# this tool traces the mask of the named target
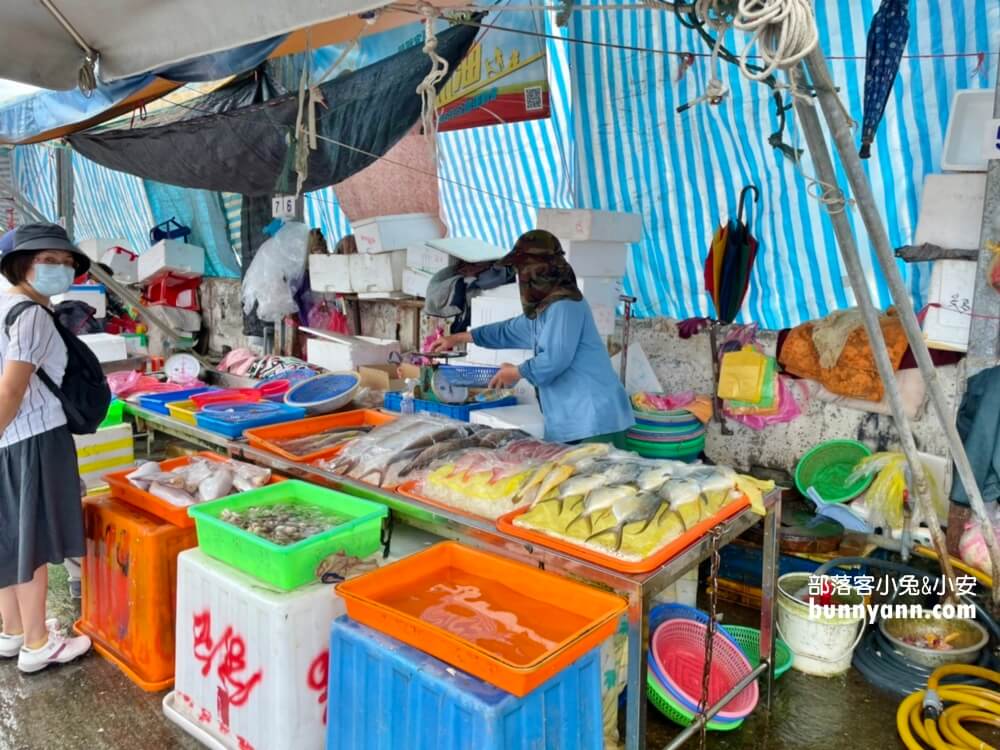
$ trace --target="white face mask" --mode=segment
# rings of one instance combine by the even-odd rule
[[[36,292],[45,297],[51,297],[65,293],[72,286],[75,276],[74,268],[64,265],[46,264],[38,263],[33,266],[33,279],[28,282]]]

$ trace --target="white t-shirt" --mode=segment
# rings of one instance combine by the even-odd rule
[[[26,296],[15,293],[0,293],[0,377],[7,363],[12,361],[25,362],[42,368],[58,386],[62,383],[67,364],[67,350],[56,329],[50,314],[39,306],[28,308],[20,314],[8,333],[6,329],[6,315],[15,305],[29,300]],[[66,416],[58,399],[36,375],[32,375],[16,416],[0,437],[0,449],[67,424]]]

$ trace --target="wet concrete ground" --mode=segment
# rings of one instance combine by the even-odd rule
[[[202,746],[173,726],[161,713],[162,694],[147,694],[127,680],[115,667],[94,653],[75,663],[31,676],[22,676],[13,661],[0,663],[0,750],[193,750]],[[840,750],[851,747],[900,748],[894,725],[897,700],[872,689],[856,671],[834,679],[812,678],[792,671],[777,681],[770,720],[760,708],[740,729],[728,733],[709,732],[707,747],[716,750]],[[78,608],[69,599],[62,567],[51,569],[50,610],[65,624],[78,617]],[[650,706],[647,748],[662,748],[676,732],[676,727],[665,720]],[[726,621],[752,624],[753,614],[726,606]],[[697,739],[688,745],[697,748]]]

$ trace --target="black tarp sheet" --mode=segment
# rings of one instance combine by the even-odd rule
[[[257,196],[274,194],[281,176],[298,112],[298,94],[290,93],[253,105],[217,112],[218,103],[195,116],[184,115],[168,123],[76,134],[69,139],[74,150],[103,166],[172,185]],[[370,165],[400,140],[419,120],[422,102],[415,90],[430,70],[430,60],[420,47],[411,47],[365,68],[345,74],[318,86],[324,102],[317,110],[318,149],[310,154],[305,192],[337,184]],[[471,25],[459,25],[438,34],[437,53],[449,62],[449,72],[454,71],[473,43],[478,29]],[[190,104],[187,112],[203,108]]]

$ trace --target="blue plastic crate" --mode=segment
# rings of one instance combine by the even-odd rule
[[[304,418],[307,410],[271,402],[263,401],[255,403],[223,404],[209,406],[196,414],[197,425],[206,430],[234,439],[242,437],[244,431],[252,428],[293,421]],[[248,411],[248,417],[238,417],[215,412],[221,407]]]
[[[470,421],[471,412],[483,409],[517,405],[517,400],[514,396],[493,401],[461,405],[453,405],[427,400],[414,399],[414,407],[417,412],[437,413],[461,421]],[[386,392],[384,399],[384,408],[391,411],[400,412],[403,398],[400,392]]]
[[[139,403],[140,407],[156,413],[169,416],[169,411],[166,404],[173,402],[189,400],[192,395],[212,391],[217,389],[209,387],[198,388],[146,395],[139,397]]]
[[[343,616],[332,625],[329,693],[331,697],[326,750],[544,750],[602,750],[604,743],[602,723],[600,656],[597,648],[521,699],[453,668],[435,658],[359,624]]]
[[[453,386],[478,387],[483,388],[488,387],[494,376],[499,372],[500,368],[492,366],[452,365],[442,365],[437,369],[447,381]]]

